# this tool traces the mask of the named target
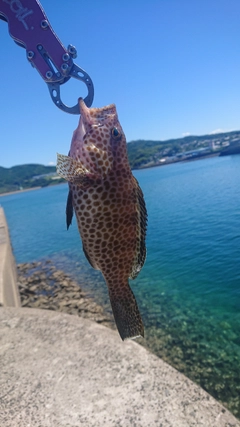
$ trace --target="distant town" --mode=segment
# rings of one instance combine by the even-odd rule
[[[240,131],[234,131],[232,132],[206,135],[202,136],[187,136],[183,138],[161,141],[141,140],[129,142],[127,146],[129,162],[132,169],[139,169],[165,165],[171,163],[194,160],[210,156],[220,156],[240,153]],[[0,194],[5,194],[8,192],[19,191],[39,187],[44,187],[57,184],[65,181],[57,175],[55,166],[47,166],[36,164],[28,164],[24,165],[20,165],[9,168],[0,167]]]
[[[182,138],[173,140],[161,141],[136,141],[128,143],[128,152],[130,164],[133,169],[138,169],[162,165],[182,161],[193,160],[199,158],[210,156],[236,154],[240,153],[240,131],[234,131],[232,132],[215,134],[200,136],[189,136]]]

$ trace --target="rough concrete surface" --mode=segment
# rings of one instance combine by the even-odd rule
[[[148,426],[169,427],[240,427],[240,423],[230,413],[199,387],[158,358],[133,341],[122,342],[116,332],[89,320],[56,312],[25,308],[0,308],[0,427],[77,427],[81,426],[108,427]]]
[[[0,304],[6,306],[19,307],[21,306],[19,292],[17,284],[17,279],[15,259],[13,257],[11,245],[8,228],[3,208],[0,207]]]

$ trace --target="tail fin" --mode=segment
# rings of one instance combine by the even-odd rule
[[[137,304],[136,300],[132,291],[128,283],[123,286],[115,287],[109,287],[109,292],[110,300],[115,321],[117,327],[120,335],[123,340],[127,338],[135,338],[140,336],[144,337],[144,329],[140,313]]]

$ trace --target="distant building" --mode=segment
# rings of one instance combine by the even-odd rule
[[[214,140],[210,140],[209,143],[209,147],[211,150],[215,150],[216,149],[215,142]]]
[[[199,149],[187,151],[180,153],[179,152],[176,156],[176,158],[187,158],[196,157],[209,153],[209,147],[204,147]]]

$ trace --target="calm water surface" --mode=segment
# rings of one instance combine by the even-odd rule
[[[148,253],[146,263],[138,278],[130,284],[138,301],[146,328],[146,338],[143,344],[197,382],[231,409],[236,415],[240,416],[240,222],[240,155],[225,157],[213,158],[149,169],[134,172],[144,192],[149,216],[147,242]],[[109,309],[106,287],[100,273],[91,269],[84,257],[75,221],[67,233],[65,223],[65,207],[68,188],[66,184],[34,191],[1,197],[0,202],[5,211],[10,230],[15,257],[18,263],[50,258],[59,266],[69,272],[100,302]],[[80,280],[84,271],[84,283]]]

